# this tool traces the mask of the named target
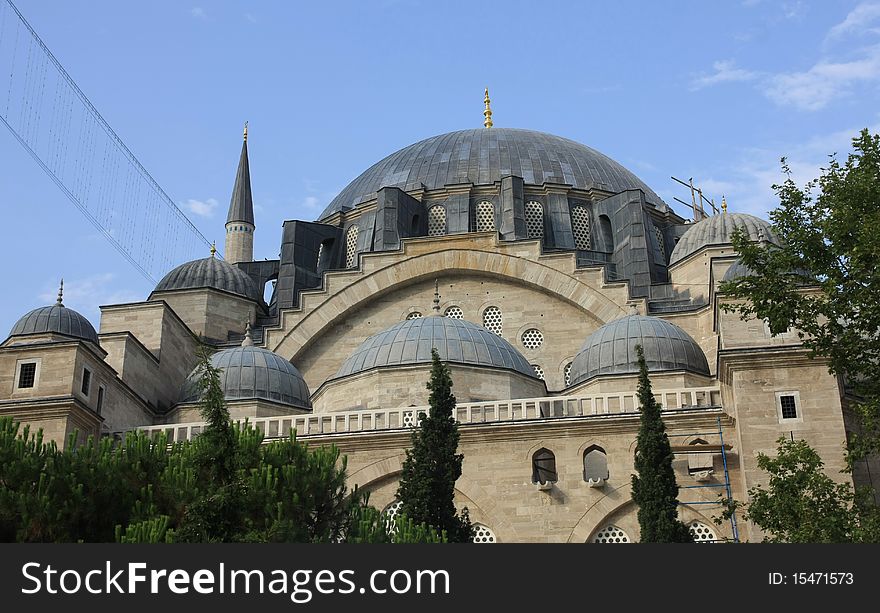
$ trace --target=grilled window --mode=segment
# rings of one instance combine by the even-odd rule
[[[18,389],[33,388],[35,384],[36,372],[37,363],[33,362],[20,364],[20,368],[18,385]]]

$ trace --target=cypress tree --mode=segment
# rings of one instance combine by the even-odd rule
[[[641,533],[640,542],[681,543],[692,543],[693,539],[687,526],[678,519],[678,487],[672,466],[673,455],[661,415],[661,407],[654,397],[642,346],[637,344],[639,372],[638,394],[641,416],[635,456],[635,466],[637,474],[632,476],[632,499],[638,507],[638,519]]]
[[[470,542],[472,537],[472,526],[466,509],[457,514],[453,501],[455,483],[462,473],[463,454],[457,453],[460,434],[454,416],[456,400],[452,392],[452,380],[448,367],[440,361],[439,355],[435,348],[432,352],[432,366],[430,379],[428,383],[430,414],[421,419],[420,426],[413,431],[411,449],[407,449],[397,496],[402,502],[401,512],[416,524],[423,523],[441,533],[445,531],[449,542]]]

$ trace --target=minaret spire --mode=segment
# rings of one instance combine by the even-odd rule
[[[433,315],[438,316],[440,315],[440,305],[439,284],[439,280],[435,278],[435,288],[433,302]]]
[[[63,299],[63,277],[60,282],[60,286],[59,288],[56,302],[57,306],[64,306],[62,301]]]
[[[488,89],[487,87],[485,90],[485,95],[484,99],[485,109],[483,112],[485,118],[484,123],[485,128],[489,129],[493,126],[492,115],[492,111],[490,107],[490,101]]]
[[[241,344],[242,347],[249,347],[254,345],[251,334],[251,330],[250,319],[248,319],[246,323],[245,336]]]
[[[243,133],[243,143],[228,213],[226,227],[225,258],[229,263],[248,262],[253,260],[253,233],[255,228],[247,143],[248,135],[248,123],[245,122]]]

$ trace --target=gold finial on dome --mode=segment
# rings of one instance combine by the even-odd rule
[[[63,297],[63,277],[60,282],[60,286],[58,292],[56,303],[59,306],[64,306],[62,301]]]
[[[726,213],[727,211],[727,207],[726,198],[723,194],[722,199],[721,208],[723,213]]]
[[[251,334],[250,320],[248,319],[246,323],[245,332],[245,336],[241,344],[242,347],[250,347],[254,345]]]
[[[245,142],[247,142],[248,134],[248,121],[246,121],[244,125],[243,136],[244,143]]]
[[[486,87],[484,101],[485,105],[485,109],[483,113],[485,117],[484,123],[484,127],[488,129],[493,126],[492,115],[492,111],[490,107],[490,100],[488,90]]]
[[[216,251],[217,253],[215,241],[212,241],[212,243],[210,249],[210,253],[212,258],[215,257]]]
[[[439,284],[439,280],[435,278],[435,288],[433,302],[433,315],[439,316],[440,312],[440,305]]]

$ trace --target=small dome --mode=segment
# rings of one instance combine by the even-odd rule
[[[709,246],[730,244],[732,235],[736,229],[742,229],[746,232],[749,239],[757,241],[763,239],[773,243],[779,242],[768,222],[751,215],[740,213],[723,213],[708,218],[692,225],[681,237],[671,253],[669,262],[670,266],[705,247]]]
[[[310,394],[308,388],[301,374],[291,363],[280,356],[266,349],[252,346],[242,346],[219,351],[212,355],[211,360],[214,367],[221,369],[220,378],[226,400],[265,399],[305,409],[311,409]],[[181,402],[194,402],[199,400],[199,394],[196,382],[199,372],[197,367],[192,373],[183,387]]]
[[[336,374],[337,378],[379,367],[431,363],[431,348],[436,348],[441,359],[449,362],[511,369],[531,377],[535,377],[535,370],[516,348],[507,341],[482,327],[462,319],[454,319],[449,317],[432,316],[405,320],[365,340],[342,365]]]
[[[649,372],[683,370],[702,375],[709,375],[708,362],[701,348],[684,330],[660,318],[637,315],[630,315],[603,325],[587,338],[572,364],[571,373],[572,384],[580,383],[601,375],[631,374],[638,373],[638,360],[635,346],[642,345]]]
[[[242,270],[224,260],[212,256],[185,263],[175,268],[165,275],[155,288],[154,293],[158,292],[187,289],[211,288],[228,292],[259,302],[263,301],[260,290],[251,278]]]
[[[89,341],[99,345],[97,333],[89,321],[75,310],[66,307],[59,303],[53,305],[41,307],[31,311],[19,319],[10,331],[9,337],[49,333],[62,335]]]

